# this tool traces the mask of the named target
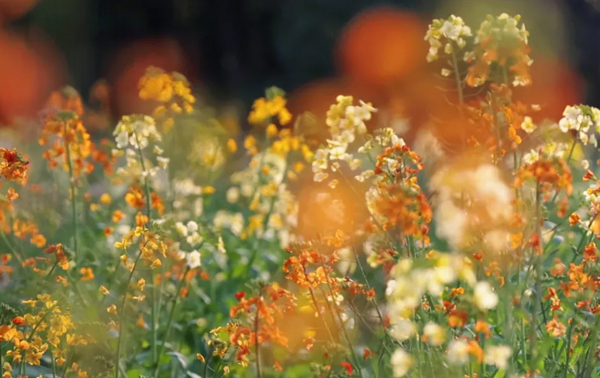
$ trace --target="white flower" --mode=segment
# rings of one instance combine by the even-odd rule
[[[397,348],[391,357],[390,363],[391,363],[393,369],[393,373],[394,377],[402,377],[406,375],[412,366],[414,362],[413,357],[409,354],[402,348]]]
[[[187,255],[187,265],[190,269],[194,269],[200,267],[201,265],[201,256],[199,252],[195,250],[194,250]]]
[[[324,172],[319,172],[314,175],[314,181],[317,182],[321,182],[325,180],[328,176],[328,174]]]
[[[475,285],[474,294],[474,301],[476,306],[481,310],[489,310],[495,308],[498,303],[498,297],[489,283],[485,281],[480,281]]]
[[[240,195],[240,191],[239,188],[235,187],[232,187],[227,190],[226,195],[227,201],[230,203],[236,203],[239,199]]]
[[[227,252],[225,248],[224,242],[222,237],[220,236],[219,236],[217,244],[217,249],[219,253],[226,254]]]
[[[127,132],[123,130],[117,134],[115,140],[116,140],[117,148],[122,149],[126,147],[127,147],[129,139],[128,133]]]
[[[194,232],[198,231],[199,228],[197,223],[194,221],[189,221],[186,225],[188,231],[190,232]]]
[[[533,122],[531,117],[527,116],[526,116],[521,124],[521,129],[525,131],[525,132],[529,134],[533,132],[536,128],[536,126]]]
[[[510,347],[503,345],[496,346],[487,346],[485,349],[484,360],[485,364],[494,365],[500,369],[505,370],[508,366],[508,361],[512,354],[512,351]]]
[[[404,318],[400,318],[394,322],[391,326],[389,331],[391,336],[395,339],[401,342],[409,339],[416,334],[416,325],[411,320]]]
[[[193,232],[191,235],[187,236],[186,240],[188,244],[193,245],[197,245],[203,242],[203,238],[202,237],[198,232]]]
[[[160,168],[161,167],[163,169],[167,169],[170,159],[165,157],[159,156],[157,158],[157,162]]]
[[[423,330],[423,335],[425,338],[427,343],[433,346],[439,346],[444,343],[446,336],[446,332],[444,328],[437,324],[433,322],[428,322],[425,326]]]
[[[589,169],[590,165],[588,160],[584,159],[581,161],[581,165],[584,170],[585,170]]]
[[[177,222],[175,225],[175,228],[176,232],[182,236],[187,236],[188,232],[188,230],[186,226],[181,222]]]
[[[469,358],[469,347],[467,342],[463,340],[453,340],[449,345],[447,351],[447,358],[449,363],[455,365],[462,365],[468,362]]]
[[[539,160],[540,160],[540,155],[538,151],[536,150],[532,150],[529,152],[524,154],[522,160],[524,164],[529,165],[533,164],[534,163]]]

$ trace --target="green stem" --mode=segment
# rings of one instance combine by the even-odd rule
[[[120,311],[119,322],[119,333],[117,347],[115,369],[115,378],[119,378],[120,353],[122,345],[123,333],[123,325],[125,318],[125,308],[127,301],[127,293],[137,266],[142,255],[141,249],[135,261],[129,276],[127,282],[121,305]]]
[[[584,378],[592,378],[592,372],[597,364],[592,363],[592,360],[595,358],[597,345],[598,335],[598,331],[600,327],[600,316],[596,315],[597,319],[590,335],[592,339],[591,343],[585,363],[586,367],[584,371]]]
[[[180,296],[181,290],[185,281],[185,278],[190,270],[191,268],[187,267],[179,284],[175,296],[169,315],[165,332],[165,339],[162,343],[157,355],[157,361],[155,361],[154,372],[153,376],[157,377],[158,371],[160,367],[159,362],[160,358],[163,354],[166,342],[172,323],[177,302]]]
[[[458,66],[458,61],[456,55],[455,49],[453,47],[452,54],[452,62],[455,80],[457,91],[459,103],[459,111],[461,119],[464,119],[464,112],[463,108],[464,106],[464,97],[462,85],[462,81],[460,77]],[[466,131],[463,125],[461,128],[461,137],[464,148],[466,145]]]
[[[153,270],[150,270],[150,282],[152,285],[151,310],[151,319],[152,327],[151,325],[152,343],[152,355],[154,363],[158,363],[157,346],[158,311],[157,302],[157,288],[155,283]],[[146,200],[146,214],[149,223],[152,215],[151,212],[151,200],[150,187],[148,177],[149,174],[147,170],[143,153],[137,133],[136,132],[135,136],[138,147],[137,150],[143,173],[144,181],[144,188]]]
[[[68,126],[68,122],[65,122],[64,135],[64,140],[65,144],[67,165],[68,165],[71,199],[72,220],[73,226],[73,250],[75,255],[75,259],[77,263],[79,263],[78,238],[78,230],[76,198],[76,190],[74,172],[71,156],[71,151],[69,143],[67,139]]]
[[[255,345],[256,361],[255,359],[257,375],[258,378],[262,378],[262,371],[260,359],[260,346],[258,341],[259,321],[259,309],[257,306],[254,322],[254,341]],[[262,296],[262,292],[258,294]]]
[[[536,347],[537,336],[536,333],[538,317],[538,312],[541,312],[541,287],[540,283],[541,281],[542,267],[541,265],[542,261],[541,256],[537,256],[537,252],[532,249],[532,257],[534,260],[534,269],[536,274],[534,286],[535,290],[535,294],[534,307],[532,315],[530,334],[530,353],[531,357],[530,362],[530,371],[533,375],[538,361],[538,351]],[[540,185],[538,182],[536,189],[536,215],[535,219],[536,223],[535,227],[539,242],[542,243],[541,226],[541,194]]]

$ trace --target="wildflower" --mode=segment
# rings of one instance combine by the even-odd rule
[[[428,322],[425,326],[423,330],[423,339],[429,344],[433,346],[439,346],[445,342],[446,333],[444,329],[437,324],[432,322]]]
[[[465,46],[466,42],[464,38],[472,35],[470,28],[464,24],[464,22],[461,17],[452,15],[447,19],[434,19],[428,28],[425,38],[425,40],[429,42],[430,48],[427,55],[427,61],[430,62],[437,60],[439,57],[439,49],[444,45],[444,53],[451,55],[455,47],[461,49]],[[444,71],[442,71],[443,76],[444,75]]]
[[[393,371],[393,377],[402,377],[406,375],[414,363],[414,358],[410,355],[402,348],[397,348],[394,352],[391,357],[390,363],[391,363]]]
[[[350,375],[354,374],[353,373],[353,369],[352,365],[348,362],[340,362],[339,364],[345,369],[347,374]]]
[[[228,149],[231,153],[235,153],[237,150],[237,144],[235,140],[230,138],[230,139],[227,140],[227,147]]]
[[[566,331],[566,326],[555,318],[551,319],[546,325],[546,329],[548,333],[554,337],[561,337],[565,335]]]
[[[484,361],[486,364],[493,365],[497,367],[501,370],[507,369],[509,359],[512,355],[512,351],[510,347],[503,345],[496,346],[487,346],[485,349]]]
[[[220,236],[219,236],[217,244],[217,249],[219,253],[226,254],[227,252],[225,248],[224,242],[222,237]]]
[[[152,142],[161,140],[161,136],[156,129],[154,118],[142,115],[134,115],[132,116],[123,116],[123,117],[113,132],[118,149],[124,149],[131,146],[136,149],[144,149]]]
[[[235,187],[232,187],[228,189],[226,193],[226,198],[229,203],[237,203],[239,199],[240,195],[240,191],[239,188]]]
[[[193,233],[198,231],[198,225],[197,223],[193,221],[189,221],[186,225],[187,231]]]
[[[415,335],[416,331],[416,326],[411,320],[402,318],[396,321],[391,325],[390,330],[390,335],[397,340],[401,342],[407,340]]]
[[[87,267],[83,267],[80,269],[80,273],[82,276],[81,280],[84,281],[89,281],[94,279],[94,274],[92,268]]]
[[[474,300],[475,304],[479,309],[483,311],[488,310],[495,308],[498,303],[498,296],[493,290],[492,286],[487,282],[481,281],[476,284],[474,291]]]
[[[201,266],[201,256],[199,252],[195,250],[188,254],[186,258],[187,266],[191,269],[195,269]]]
[[[146,283],[145,279],[142,278],[138,280],[137,285],[138,289],[141,291],[143,291]]]
[[[454,365],[463,365],[469,361],[469,345],[466,341],[458,339],[460,340],[453,340],[449,345],[447,351],[447,358],[449,362]]]
[[[114,315],[117,315],[117,309],[116,305],[112,304],[114,305],[112,305],[107,308],[107,312]]]

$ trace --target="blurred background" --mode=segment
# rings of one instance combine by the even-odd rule
[[[519,94],[524,98],[547,106],[552,116],[562,113],[563,104],[582,102],[600,106],[600,0],[397,0],[393,1],[351,0],[0,0],[0,123],[10,123],[15,116],[36,114],[51,91],[67,84],[76,88],[86,99],[92,91],[91,101],[103,100],[113,116],[137,111],[137,81],[148,65],[183,72],[208,104],[234,104],[245,111],[253,99],[264,94],[264,88],[277,85],[289,93],[292,108],[324,112],[338,93],[355,94],[381,107],[399,107],[413,118],[439,104],[431,101],[433,88],[439,84],[429,79],[436,70],[424,62],[428,45],[422,38],[432,17],[462,16],[475,32],[486,14],[520,13],[531,35],[534,88]],[[97,87],[100,78],[106,79],[107,86]],[[97,88],[110,88],[111,97]]]

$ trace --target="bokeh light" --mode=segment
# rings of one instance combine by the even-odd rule
[[[339,43],[337,57],[342,71],[352,79],[367,84],[381,86],[390,85],[413,74],[424,65],[424,57],[426,53],[426,47],[423,36],[428,27],[416,14],[387,6],[369,9],[359,14],[346,26]]]
[[[34,116],[42,106],[49,94],[63,83],[64,77],[64,67],[56,50],[51,44],[38,37],[28,41],[17,35],[4,31],[0,31],[0,56],[7,57],[0,60],[0,123],[11,123],[18,116]]]
[[[17,19],[21,17],[32,9],[40,0],[0,0],[0,22],[4,20],[12,20]]]
[[[113,89],[112,105],[118,114],[144,113],[151,111],[153,105],[139,99],[138,81],[150,66],[158,67],[168,72],[175,71],[182,73],[192,80],[194,76],[184,51],[178,42],[171,39],[152,38],[133,42],[122,47],[114,56],[109,66],[108,73],[109,83]]]

